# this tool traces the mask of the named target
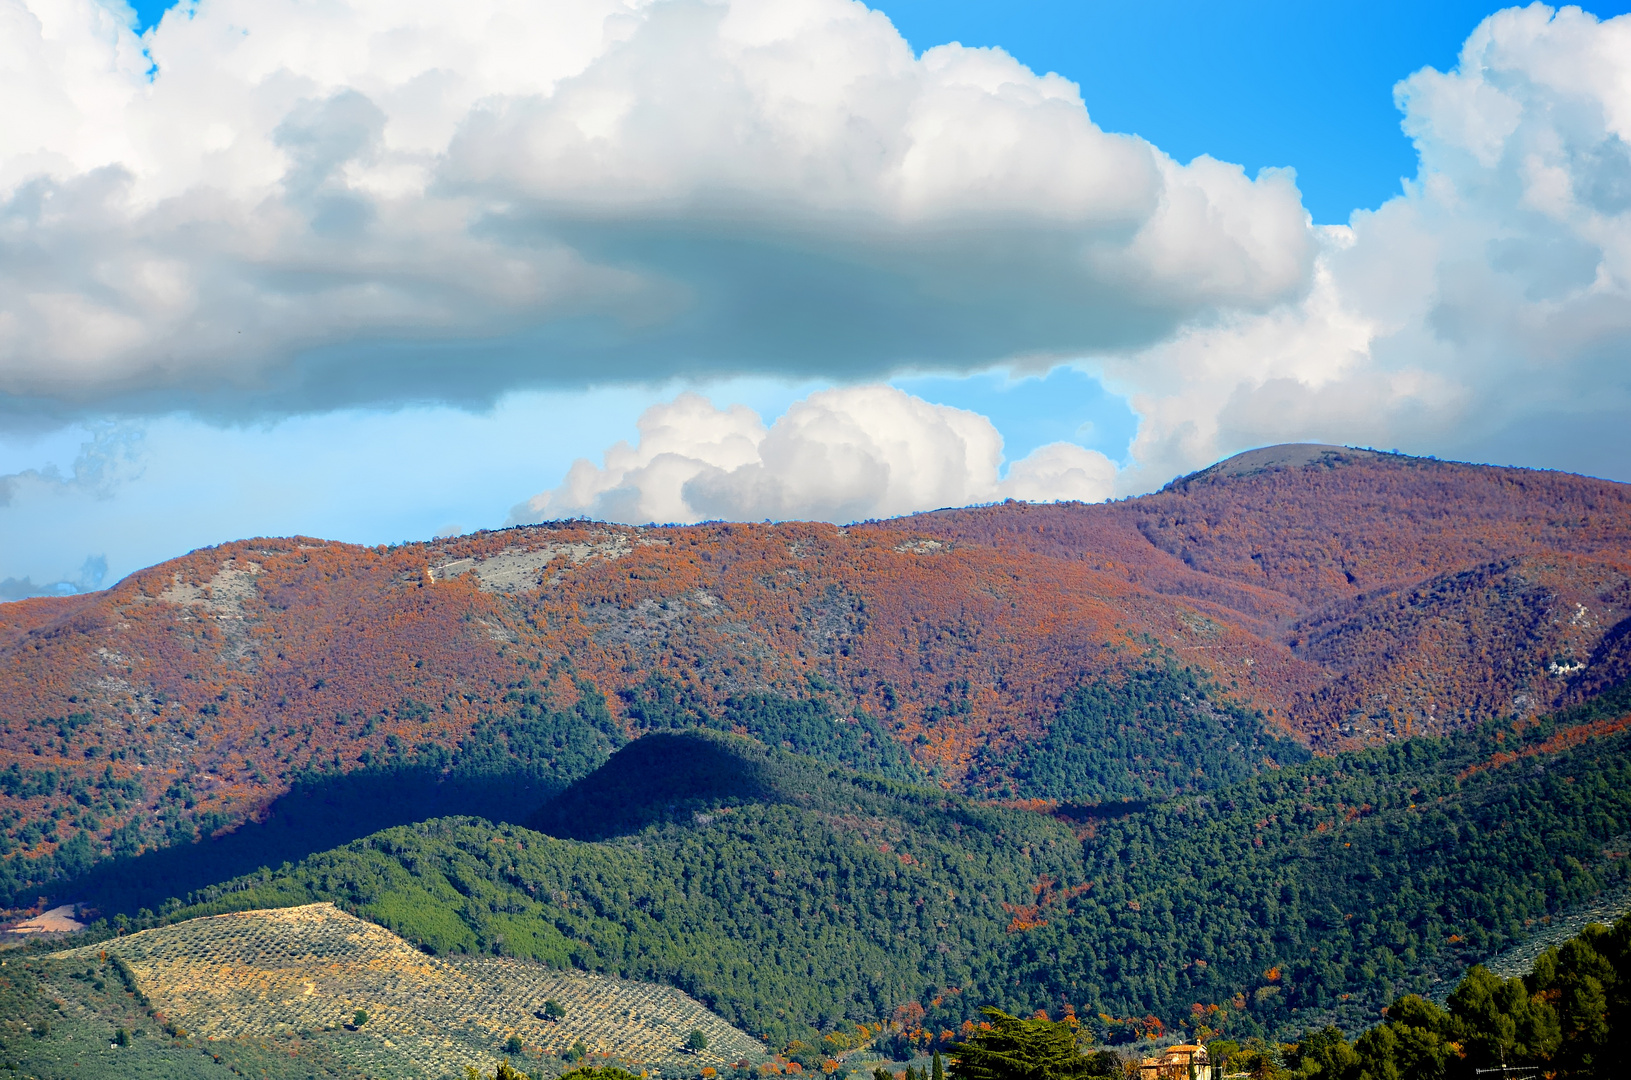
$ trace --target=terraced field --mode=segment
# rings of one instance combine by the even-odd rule
[[[764,1057],[766,1048],[676,989],[501,958],[439,958],[426,955],[393,934],[323,903],[291,908],[253,911],[193,920],[60,954],[65,960],[95,959],[105,951],[125,961],[156,1011],[196,1039],[214,1040],[331,1033],[324,1041],[355,1068],[368,1075],[449,1075],[473,1064],[491,1071],[503,1057],[524,1058],[529,1068],[566,1067],[560,1056],[579,1043],[591,1054],[672,1074],[694,1075],[703,1066]],[[680,1046],[694,1028],[707,1034],[709,1049],[693,1055]],[[543,1003],[551,998],[565,1007],[563,1020],[542,1020]],[[520,1055],[504,1053],[504,1044],[514,1035],[526,1047]],[[368,1020],[353,1032],[347,1026],[360,1009]]]

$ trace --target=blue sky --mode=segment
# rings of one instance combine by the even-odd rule
[[[487,5],[540,43],[526,56],[474,24],[372,26],[366,5],[312,6],[204,0],[189,19],[144,2],[128,35],[88,22],[79,53],[42,44],[30,76],[38,125],[0,145],[0,198],[48,262],[0,253],[0,281],[25,298],[0,314],[0,597],[93,587],[167,556],[241,536],[298,533],[373,544],[571,513],[649,513],[817,516],[995,498],[1097,498],[1146,490],[1228,452],[1296,437],[1630,477],[1624,357],[1631,321],[1612,224],[1631,213],[1620,23],[1626,5],[1495,14],[1491,4],[882,3],[904,43],[835,0],[775,12],[775,50],[693,0],[634,6],[604,39],[596,5]],[[130,180],[73,227],[38,211],[42,191],[67,206],[113,174]],[[397,61],[347,46],[387,32],[428,42]],[[850,491],[809,463],[841,452],[858,462]],[[871,145],[899,147],[890,170],[869,173]],[[846,396],[831,389],[882,384],[899,393]],[[603,139],[593,160],[560,138]],[[715,411],[674,405],[689,390]]]
[[[1399,192],[1401,179],[1414,176],[1416,160],[1392,98],[1392,85],[1423,66],[1450,68],[1471,28],[1495,9],[1490,3],[1444,2],[1259,0],[1248,3],[1184,2],[1111,3],[1035,0],[989,3],[896,0],[880,5],[918,48],[950,41],[1003,47],[1037,70],[1057,71],[1079,83],[1094,119],[1107,129],[1143,135],[1182,161],[1204,154],[1244,165],[1251,173],[1264,166],[1295,167],[1305,204],[1319,223],[1343,223],[1354,209],[1375,207]],[[1588,9],[1606,18],[1629,10],[1625,4],[1592,4]]]

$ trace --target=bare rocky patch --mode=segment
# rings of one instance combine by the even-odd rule
[[[222,637],[221,659],[235,665],[252,663],[252,646],[248,628],[253,618],[244,605],[258,595],[256,578],[264,572],[262,565],[250,560],[228,559],[208,582],[201,585],[183,581],[178,575],[158,597],[159,601],[180,606],[185,610],[180,621],[210,620],[215,623]]]
[[[547,585],[546,572],[551,565],[576,566],[592,559],[616,559],[631,552],[632,548],[628,535],[608,532],[589,542],[548,544],[535,548],[508,548],[487,558],[465,557],[427,567],[426,575],[432,583],[454,579],[468,573],[475,573],[482,591],[511,594],[533,591]]]

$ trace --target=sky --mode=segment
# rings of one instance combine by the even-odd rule
[[[1095,500],[1137,494],[1242,449],[1290,440],[1342,443],[1631,480],[1631,27],[1626,9],[1266,2],[1248,4],[766,0],[204,0],[176,7],[97,0],[0,0],[0,94],[15,105],[0,136],[0,599],[92,589],[196,547],[254,535],[309,535],[372,545],[578,515],[630,522],[807,518],[840,522],[1006,498]]]

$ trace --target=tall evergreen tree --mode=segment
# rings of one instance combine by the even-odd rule
[[[1041,1017],[1022,1019],[988,1006],[982,1010],[991,1028],[974,1032],[967,1041],[948,1048],[953,1060],[950,1073],[953,1080],[1084,1080],[1095,1072],[1093,1060],[1079,1050],[1073,1025],[1066,1021],[1052,1021]]]

